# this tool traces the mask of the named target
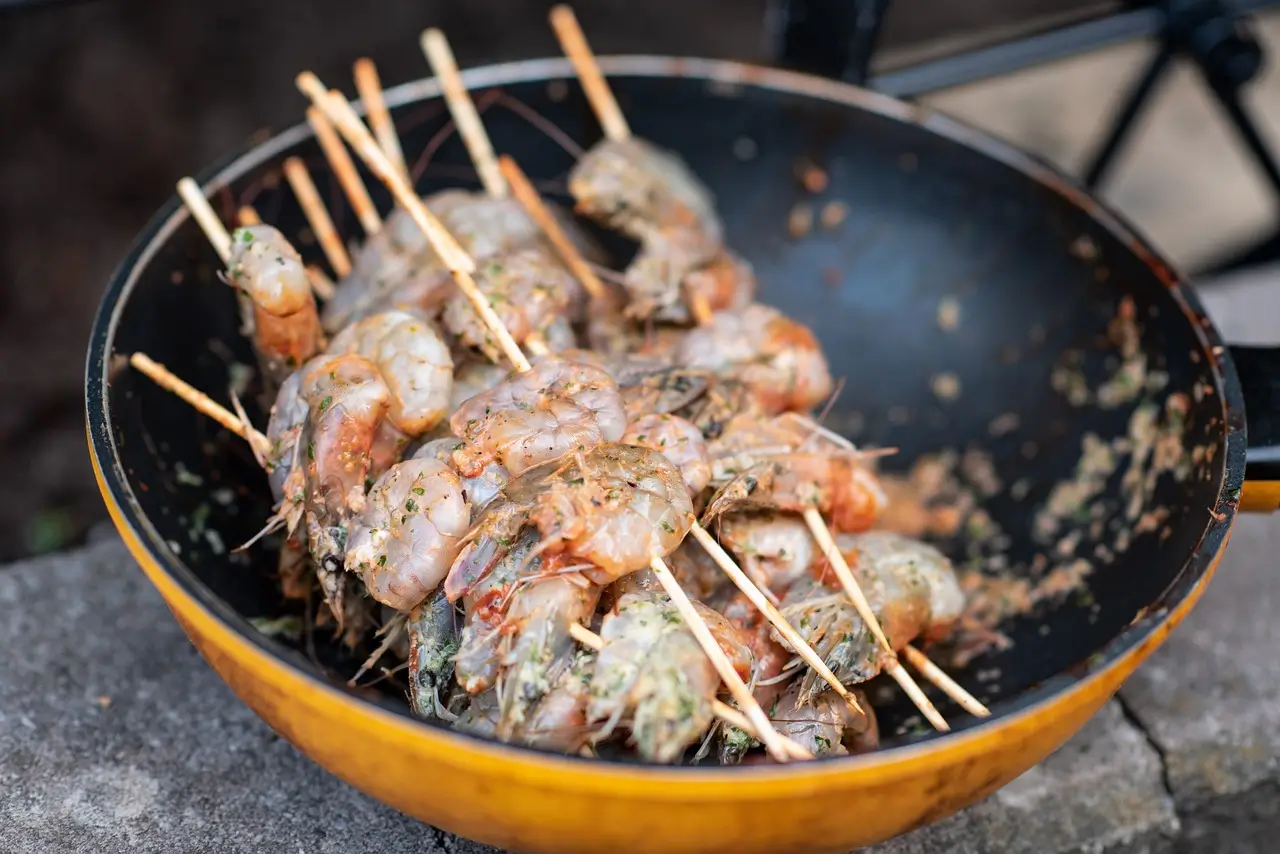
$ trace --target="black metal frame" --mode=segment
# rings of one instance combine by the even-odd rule
[[[1192,61],[1272,191],[1276,212],[1280,216],[1280,165],[1240,97],[1243,87],[1257,77],[1264,64],[1264,51],[1252,28],[1251,14],[1280,4],[1280,0],[1149,0],[1129,3],[1116,13],[1037,32],[1016,39],[909,66],[873,73],[872,63],[891,0],[781,0],[776,16],[779,61],[785,66],[848,80],[897,97],[911,98],[1093,51],[1108,46],[1147,37],[1158,40],[1158,49],[1117,110],[1108,132],[1081,176],[1086,185],[1097,188],[1105,180],[1136,119],[1149,104],[1174,57]],[[1202,273],[1217,273],[1280,260],[1280,218],[1274,233],[1258,244],[1208,266]]]

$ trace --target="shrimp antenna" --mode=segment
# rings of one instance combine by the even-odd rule
[[[522,372],[529,370],[531,365],[474,280],[475,263],[442,224],[430,211],[406,179],[386,157],[341,93],[327,91],[313,73],[303,71],[296,79],[298,87],[331,121],[353,149],[392,193],[396,200],[423,231],[437,254],[451,272],[456,282],[495,337],[504,353],[515,368]]]
[[[745,732],[763,743],[753,723],[739,710],[716,699],[712,705],[713,714],[725,723]],[[569,624],[569,632],[573,639],[583,646],[596,652],[602,651],[604,645],[603,640],[584,626],[577,622]],[[782,736],[782,744],[791,759],[806,760],[814,758],[809,751],[790,738]]]
[[[549,20],[563,51],[570,60],[580,80],[587,98],[607,138],[614,141],[622,141],[631,137],[630,130],[622,111],[610,89],[572,9],[563,3],[552,8],[549,14]]]
[[[474,164],[487,194],[494,198],[505,198],[508,194],[508,186],[498,168],[493,147],[474,104],[463,82],[453,54],[443,31],[437,28],[430,28],[423,31],[420,38],[421,47],[442,89],[450,114]]]
[[[382,221],[350,155],[333,126],[318,108],[309,107],[306,112],[307,120],[314,132],[318,143],[334,175],[352,207],[366,234],[372,236],[382,229]]]
[[[347,276],[352,270],[351,259],[323,202],[307,167],[300,157],[293,156],[286,159],[283,164],[283,172],[299,203],[305,216],[333,271],[340,278]]]
[[[372,59],[366,57],[357,60],[353,66],[353,74],[357,90],[368,116],[369,124],[378,143],[390,162],[407,179],[409,174],[392,117],[386,104],[380,79],[375,64]]]

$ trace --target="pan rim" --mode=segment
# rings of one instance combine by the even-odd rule
[[[883,771],[941,752],[963,752],[968,744],[1016,724],[1085,691],[1166,626],[1204,587],[1228,537],[1244,478],[1245,440],[1243,398],[1237,375],[1219,335],[1184,278],[1123,218],[1040,159],[942,114],[842,82],[727,60],[630,55],[600,57],[601,68],[610,76],[683,77],[722,87],[758,88],[840,103],[917,126],[995,159],[1067,199],[1134,252],[1167,285],[1209,360],[1224,411],[1224,469],[1213,513],[1194,550],[1153,605],[1159,606],[1121,631],[1080,666],[995,705],[991,719],[958,721],[953,731],[866,754],[784,766],[712,767],[660,767],[568,757],[478,738],[421,722],[398,710],[347,693],[295,661],[286,648],[254,631],[246,619],[213,593],[167,546],[137,504],[116,452],[107,392],[116,329],[135,285],[154,254],[189,215],[174,195],[145,227],[111,277],[95,317],[87,359],[85,405],[91,455],[104,498],[123,533],[145,549],[150,564],[171,580],[193,605],[269,663],[285,667],[355,714],[370,715],[460,752],[476,751],[547,770],[570,770],[602,781],[637,776],[670,783],[757,782]],[[468,89],[574,77],[568,59],[547,57],[474,68],[462,74]],[[210,193],[313,135],[304,121],[208,170],[201,185]],[[441,96],[434,77],[388,88],[385,99],[392,108]]]

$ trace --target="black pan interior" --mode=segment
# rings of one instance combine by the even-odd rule
[[[959,673],[960,681],[1000,711],[1031,689],[1085,664],[1176,580],[1200,542],[1224,477],[1224,407],[1202,336],[1182,300],[1127,244],[1064,195],[974,148],[911,122],[802,95],[680,78],[624,77],[613,81],[633,130],[681,154],[715,192],[733,246],[755,264],[763,297],[815,329],[844,388],[827,422],[863,443],[901,448],[884,468],[899,471],[921,454],[978,447],[989,453],[1002,488],[980,503],[1010,538],[1004,553],[1013,567],[1056,556],[1029,536],[1036,510],[1077,465],[1086,433],[1108,442],[1123,434],[1135,407],[1146,400],[1159,407],[1175,391],[1195,401],[1185,419],[1184,448],[1200,448],[1183,482],[1161,476],[1146,507],[1167,507],[1168,519],[1109,562],[1093,559],[1098,546],[1116,549],[1123,465],[1095,501],[1105,529],[1095,538],[1086,533],[1076,551],[1096,564],[1084,589],[1004,626],[1013,648],[981,656]],[[108,389],[108,406],[120,467],[150,525],[209,590],[244,618],[280,615],[270,550],[228,553],[258,530],[269,512],[267,484],[243,444],[130,370],[116,370]],[[145,352],[223,401],[232,363],[252,364],[250,349],[238,333],[234,294],[215,278],[215,256],[193,223],[186,221],[147,261],[119,315],[109,353]],[[571,155],[519,113],[531,108],[581,146],[600,135],[573,81],[518,83],[477,94],[497,149],[514,155],[549,196],[562,198]],[[1114,371],[1117,354],[1107,330],[1124,296],[1132,298],[1148,368],[1168,374],[1168,386],[1112,409],[1074,405],[1050,384],[1067,351],[1078,351],[1078,370],[1093,383]],[[230,222],[234,202],[248,201],[298,243],[307,260],[323,261],[277,169],[286,153],[305,156],[348,239],[360,235],[314,144],[308,140],[239,176],[215,204]],[[441,134],[447,120],[439,103],[408,104],[396,112],[409,160],[434,149],[417,185],[421,191],[477,183],[458,138]],[[793,238],[787,226],[797,205],[808,206],[816,219],[833,200],[847,206],[843,222]],[[878,705],[885,733],[919,734],[903,701]],[[818,196],[803,190],[795,172],[802,157],[824,169],[829,186]],[[332,674],[350,675],[354,662],[321,644],[318,654]],[[939,328],[940,303],[960,309],[954,329]],[[961,564],[971,560],[962,538],[942,543]],[[265,412],[250,399],[252,420],[264,427]],[[960,722],[964,713],[939,700],[943,713]],[[937,394],[943,373],[956,398]],[[380,699],[405,708],[394,689]],[[374,188],[382,210],[389,208],[386,194]]]

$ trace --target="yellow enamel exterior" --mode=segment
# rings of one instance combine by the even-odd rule
[[[883,840],[942,818],[988,795],[1034,765],[1067,740],[1112,696],[1130,673],[1156,649],[1196,603],[1216,569],[1217,558],[1187,597],[1144,642],[1090,677],[1035,707],[932,743],[854,759],[773,768],[668,769],[571,760],[479,741],[420,725],[309,679],[239,635],[183,590],[147,550],[108,490],[95,454],[91,454],[98,483],[109,512],[126,545],[201,654],[235,693],[277,732],[327,770],[374,797],[425,822],[475,840],[519,852],[731,852],[844,851]]]
[[[1271,513],[1280,509],[1280,481],[1246,481],[1242,489],[1240,500],[1239,509],[1244,512],[1256,512]]]

